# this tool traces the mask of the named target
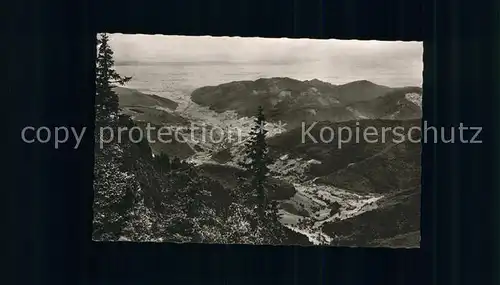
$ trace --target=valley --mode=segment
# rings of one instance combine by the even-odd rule
[[[236,176],[244,175],[238,165],[243,156],[244,140],[253,126],[253,115],[258,105],[263,107],[268,123],[266,127],[269,153],[273,160],[268,185],[270,199],[278,201],[283,226],[307,238],[312,245],[330,244],[341,246],[392,246],[419,247],[419,239],[415,237],[419,231],[420,203],[420,145],[409,142],[393,143],[390,136],[386,141],[377,143],[355,142],[345,144],[340,149],[336,143],[301,143],[301,123],[319,122],[312,132],[318,134],[320,127],[327,126],[334,128],[354,126],[356,122],[363,127],[373,126],[377,127],[420,126],[422,91],[420,87],[391,88],[363,80],[341,85],[335,85],[318,80],[301,81],[288,78],[264,78],[254,81],[240,81],[198,88],[187,94],[169,92],[149,95],[146,91],[120,87],[114,90],[119,95],[121,111],[130,116],[141,128],[148,124],[182,129],[183,142],[161,143],[151,143],[152,155],[166,153],[172,157],[177,157],[195,166],[201,175],[217,182],[228,190],[237,184]],[[206,133],[192,130],[193,125],[226,130],[240,130],[242,134],[226,132],[228,136],[216,143],[205,137]]]

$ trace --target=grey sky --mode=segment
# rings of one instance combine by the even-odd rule
[[[255,62],[253,69],[264,68],[262,76],[267,76],[279,74],[295,77],[308,77],[312,76],[336,82],[344,80],[367,79],[382,83],[393,85],[419,85],[422,81],[423,61],[423,42],[379,41],[297,39],[276,38],[272,39],[266,38],[191,36],[137,35],[111,34],[110,39],[110,44],[115,53],[115,60],[118,65],[122,62],[135,62],[144,65],[170,63],[195,64],[200,62],[235,63],[250,63],[250,65],[233,65],[247,68]]]
[[[234,61],[282,61],[289,62],[302,61],[327,60],[342,57],[352,60],[366,61],[368,59],[381,59],[388,64],[392,61],[405,61],[409,63],[422,62],[423,46],[421,42],[360,41],[356,40],[326,40],[304,39],[291,39],[281,38],[273,39],[259,38],[192,36],[135,35],[112,34],[110,43],[115,53],[116,61],[159,62]]]

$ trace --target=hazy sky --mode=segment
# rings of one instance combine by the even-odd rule
[[[116,63],[125,62],[151,63],[192,62],[224,62],[255,63],[268,69],[277,63],[276,68],[282,68],[284,74],[295,68],[294,77],[298,71],[303,71],[304,76],[330,77],[345,78],[350,80],[355,77],[366,79],[389,81],[395,84],[421,84],[423,67],[422,57],[423,53],[423,42],[381,41],[337,40],[295,39],[279,38],[254,38],[232,37],[141,35],[140,35],[111,34],[110,39],[110,44],[115,54]]]
[[[409,64],[422,63],[423,46],[421,42],[362,41],[356,40],[327,40],[278,38],[274,39],[259,38],[192,36],[135,35],[112,34],[110,43],[115,53],[115,61],[164,62],[229,61],[270,61],[293,62],[335,59],[341,57],[362,61],[370,59],[388,64],[394,61],[403,61]]]

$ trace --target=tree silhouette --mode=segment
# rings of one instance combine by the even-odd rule
[[[117,95],[113,90],[114,85],[122,85],[131,80],[131,77],[123,77],[118,74],[114,68],[113,52],[109,44],[109,36],[106,34],[102,34],[97,36],[97,44],[98,46],[96,64],[96,107],[97,119],[104,119],[111,115],[117,115],[119,110],[118,99]]]
[[[128,213],[133,206],[136,199],[138,186],[135,182],[133,173],[123,170],[124,158],[122,148],[114,143],[106,144],[100,147],[99,135],[99,127],[106,126],[116,126],[119,121],[118,115],[118,98],[111,88],[117,83],[122,84],[129,80],[129,77],[121,77],[113,68],[114,62],[112,57],[113,53],[108,43],[109,37],[104,34],[97,37],[98,48],[96,68],[96,113],[95,146],[94,185],[94,230],[93,235],[94,239],[118,239],[119,235],[130,220]]]
[[[269,171],[268,167],[271,161],[268,155],[268,148],[266,138],[267,131],[265,128],[266,121],[263,112],[263,108],[259,106],[255,120],[255,124],[250,133],[249,139],[247,140],[246,145],[245,160],[239,164],[252,176],[251,185],[254,190],[257,197],[257,208],[259,213],[262,217],[265,215],[265,211],[267,207],[267,195],[265,187],[265,184]]]

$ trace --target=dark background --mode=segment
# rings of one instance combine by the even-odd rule
[[[3,137],[6,142],[2,189],[12,201],[5,201],[3,206],[13,213],[2,227],[2,236],[12,239],[7,245],[7,284],[259,284],[488,284],[494,281],[498,218],[496,173],[498,117],[493,110],[498,106],[499,31],[498,8],[493,6],[494,1],[419,1],[399,0],[289,1],[206,0],[160,1],[101,1],[13,1],[2,18],[12,21],[4,27],[4,35],[8,36],[2,44],[6,61],[3,90],[5,123],[9,131]],[[95,32],[150,33],[169,34],[395,40],[424,40],[424,119],[434,126],[482,125],[481,144],[423,145],[422,210],[422,237],[421,250],[307,247],[264,247],[247,246],[91,243],[93,144]],[[73,142],[56,151],[49,145],[22,143],[19,132],[25,125],[89,127],[78,151],[71,149]]]

